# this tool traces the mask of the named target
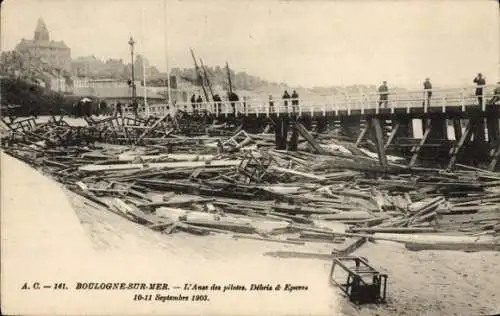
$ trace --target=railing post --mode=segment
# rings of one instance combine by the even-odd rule
[[[302,115],[303,100],[299,100],[298,111],[298,117],[301,117]]]
[[[465,102],[466,88],[463,88],[461,92],[462,102],[462,110],[464,113],[465,109]]]
[[[277,110],[276,114],[277,112],[277,117],[279,117],[281,112],[282,103],[278,102],[277,103]]]
[[[334,103],[335,103],[334,99],[334,95],[332,95],[330,99],[331,101],[330,106],[332,113],[334,110]]]
[[[428,109],[428,102],[425,102],[425,95],[424,97],[424,113],[427,113]],[[425,92],[423,93],[425,94]]]
[[[482,101],[482,111],[484,112],[486,109],[486,101],[485,86],[483,86]]]
[[[312,104],[308,107],[310,107],[310,113],[312,119],[314,116],[314,105]]]
[[[346,95],[347,112],[347,115],[350,115],[351,113],[351,99],[349,95],[347,94]]]
[[[364,93],[362,93],[361,96],[361,114],[363,115],[365,112],[365,102],[366,98]]]
[[[335,109],[335,113],[337,117],[339,114],[339,103],[338,96],[336,95],[334,95]]]
[[[395,98],[391,98],[389,101],[391,106],[391,113],[392,115],[395,111],[395,102],[397,105],[397,98],[400,96],[395,96]]]
[[[446,111],[446,96],[445,94],[442,98],[442,113],[445,113]]]

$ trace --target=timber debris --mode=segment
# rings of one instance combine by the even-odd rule
[[[31,118],[9,123],[2,137],[2,147],[6,153],[24,161],[54,178],[72,191],[124,217],[164,234],[183,232],[199,235],[218,234],[232,234],[235,239],[252,239],[293,244],[320,242],[338,244],[350,240],[337,254],[346,256],[368,240],[389,240],[404,243],[409,250],[446,249],[469,251],[499,250],[500,220],[500,174],[464,166],[453,171],[405,166],[397,157],[388,157],[385,166],[380,165],[376,154],[369,153],[333,135],[316,138],[301,125],[297,124],[298,132],[303,138],[298,151],[275,150],[273,134],[254,134],[237,127],[235,131],[225,125],[198,125],[179,115],[173,117],[87,119],[87,126],[71,126],[60,116],[40,125]]]

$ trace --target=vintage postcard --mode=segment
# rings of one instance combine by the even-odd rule
[[[10,315],[495,315],[500,313],[500,123],[500,30],[498,1],[443,1],[115,0],[6,0],[1,3],[0,55],[1,225],[1,314]]]

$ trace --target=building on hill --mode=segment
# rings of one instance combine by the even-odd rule
[[[34,32],[34,36],[32,40],[22,39],[20,43],[16,46],[15,50],[24,53],[31,55],[40,56],[44,62],[55,68],[67,71],[71,71],[71,49],[62,41],[56,41],[50,40],[50,37],[48,29],[42,18],[39,18]]]

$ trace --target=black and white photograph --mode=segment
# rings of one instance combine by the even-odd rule
[[[498,0],[402,0],[327,1],[315,0],[0,0],[0,235],[1,239],[0,310],[1,315],[332,315],[361,316],[420,315],[500,315],[500,8]]]

